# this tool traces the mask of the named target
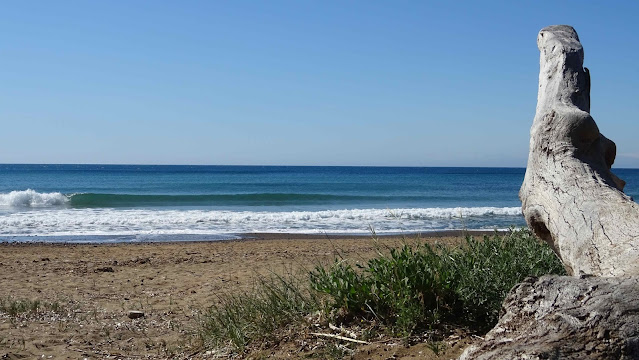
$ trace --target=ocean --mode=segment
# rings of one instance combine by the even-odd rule
[[[0,241],[35,242],[115,242],[221,240],[249,236],[253,233],[348,234],[408,234],[447,230],[490,230],[525,226],[517,194],[526,170],[522,168],[319,167],[275,166],[36,165],[12,165],[0,165]],[[639,169],[615,169],[615,173],[628,182],[626,193],[632,196],[639,195]]]

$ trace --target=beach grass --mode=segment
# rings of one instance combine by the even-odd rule
[[[450,329],[460,327],[476,333],[486,332],[497,322],[502,301],[510,289],[527,276],[540,276],[546,274],[565,274],[561,263],[552,250],[527,230],[513,230],[506,234],[497,234],[479,239],[469,236],[461,247],[452,247],[406,242],[401,248],[379,249],[377,256],[362,264],[355,264],[340,256],[329,266],[317,265],[306,278],[276,276],[261,279],[253,291],[240,294],[221,295],[219,304],[213,306],[203,315],[199,337],[204,348],[236,352],[277,340],[277,336],[289,329],[308,326],[308,319],[315,314],[332,322],[347,325],[370,324],[367,331],[405,339],[426,334],[436,342],[437,337],[431,334],[443,334]]]
[[[39,300],[23,299],[17,299],[10,297],[6,297],[0,300],[0,313],[3,313],[11,317],[16,317],[22,315],[36,314],[43,312],[61,313],[65,310],[64,305],[57,301],[49,302]]]
[[[290,325],[296,325],[302,322],[306,315],[319,309],[319,300],[315,293],[309,291],[308,284],[300,278],[290,275],[285,277],[273,274],[271,277],[260,277],[253,291],[238,294],[234,293],[220,295],[220,303],[209,308],[203,316],[201,323],[201,328],[198,334],[204,347],[218,349],[224,351],[242,351],[251,342],[264,342],[273,338],[278,330]]]

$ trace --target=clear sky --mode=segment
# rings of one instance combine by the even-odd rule
[[[539,64],[536,36],[541,27],[554,24],[571,24],[579,32],[592,78],[592,114],[604,134],[618,145],[617,167],[639,167],[639,2],[631,1],[263,1],[33,1],[3,1],[0,18],[0,163],[73,163],[454,166],[526,166],[529,130],[535,111]]]

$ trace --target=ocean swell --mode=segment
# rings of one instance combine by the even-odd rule
[[[248,206],[263,205],[313,204],[330,202],[334,203],[354,201],[365,199],[382,199],[386,197],[371,197],[318,194],[272,193],[221,194],[174,195],[132,194],[116,194],[82,193],[71,195],[70,200],[71,206],[79,208],[86,207],[125,207],[166,206],[223,206],[244,205]]]
[[[308,206],[316,208],[339,208],[360,207],[372,208],[391,204],[400,207],[406,204],[414,204],[434,202],[449,199],[427,195],[395,196],[372,195],[317,194],[309,193],[247,193],[225,194],[179,194],[175,195],[159,194],[128,194],[84,193],[64,194],[57,192],[43,193],[30,189],[0,193],[0,207],[31,207],[35,208],[60,207],[80,209],[117,208],[161,208],[172,209],[184,207],[235,208],[242,209],[265,206],[288,208]],[[393,213],[400,214],[404,217],[420,218],[425,217],[447,217],[465,215],[509,215],[518,208],[500,208],[474,207],[472,208],[433,208],[419,209],[415,208],[392,210]],[[336,216],[337,212],[330,212],[331,216]],[[369,214],[372,210],[366,210]]]

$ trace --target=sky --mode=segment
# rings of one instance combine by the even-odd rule
[[[617,167],[639,168],[639,21],[639,1],[280,1],[23,1],[3,2],[0,21],[0,163],[82,163],[121,164],[444,166],[526,167],[530,129],[537,100],[539,60],[536,38],[539,29],[552,24],[569,24],[576,28],[585,50],[585,63],[592,77],[591,112],[602,133],[617,143]]]

